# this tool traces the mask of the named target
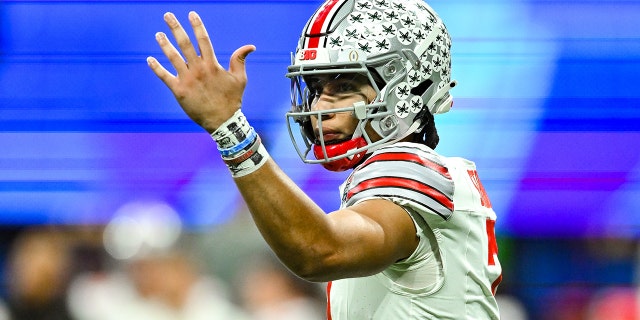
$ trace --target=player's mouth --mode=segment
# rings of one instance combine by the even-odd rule
[[[348,136],[342,133],[330,130],[323,130],[322,140],[323,140],[325,145],[331,145],[340,143],[351,139],[351,136]],[[321,145],[321,142],[319,138],[316,138],[314,142],[317,145]],[[318,137],[320,131],[316,131],[316,137]]]

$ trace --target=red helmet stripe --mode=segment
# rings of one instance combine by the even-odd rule
[[[319,46],[321,35],[326,29],[326,21],[337,4],[343,0],[328,0],[323,6],[317,13],[313,19],[307,34],[309,37],[307,47],[310,48],[318,48]]]

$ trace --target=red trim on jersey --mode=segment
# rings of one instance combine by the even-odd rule
[[[330,293],[332,285],[332,283],[330,280],[327,284],[326,290],[327,300],[327,312],[326,310],[328,320],[332,320],[331,314],[330,299]]]
[[[486,229],[488,241],[489,241],[488,246],[488,265],[492,266],[496,265],[495,257],[498,255],[498,247],[496,239],[495,230],[495,226],[496,222],[495,220],[487,219],[486,222]]]
[[[354,194],[370,189],[384,187],[397,187],[414,190],[424,194],[435,200],[443,206],[452,211],[454,210],[453,201],[441,192],[434,188],[421,182],[405,178],[393,177],[379,177],[362,182],[347,192],[347,199],[351,198]]]
[[[318,13],[315,19],[312,23],[308,33],[309,37],[309,40],[307,48],[319,48],[320,35],[322,32],[322,28],[329,14],[333,8],[340,0],[332,0],[327,2],[326,2],[322,9]]]
[[[447,168],[439,164],[428,159],[412,153],[394,152],[385,153],[379,154],[366,160],[362,166],[366,166],[375,161],[405,161],[414,162],[420,164],[433,170],[439,173],[450,180],[451,178]]]
[[[492,206],[489,198],[488,195],[479,178],[478,173],[476,170],[467,170],[468,173],[473,183],[477,190],[480,194],[481,198],[481,205],[484,207],[488,208],[492,208]]]
[[[496,266],[496,258],[498,255],[498,247],[495,234],[495,226],[496,222],[495,220],[487,219],[486,222],[486,228],[488,243],[488,266]],[[498,286],[502,280],[502,274],[501,274],[492,282],[491,287],[492,294],[495,295]]]
[[[498,278],[493,282],[491,287],[492,293],[495,296],[497,289],[498,286],[501,282],[503,277],[501,273]]]

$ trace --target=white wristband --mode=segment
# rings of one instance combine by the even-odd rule
[[[210,136],[217,142],[219,150],[224,161],[234,178],[241,177],[254,172],[267,162],[270,157],[254,129],[250,126],[242,112],[238,110],[215,131]]]
[[[216,130],[210,136],[217,142],[219,150],[229,149],[239,144],[247,139],[253,129],[246,120],[246,118],[240,109],[239,109]]]
[[[231,173],[232,177],[236,178],[248,175],[256,171],[266,163],[270,157],[264,145],[258,141],[259,145],[257,151],[251,154],[251,156],[247,159],[238,164],[234,164],[226,163]]]

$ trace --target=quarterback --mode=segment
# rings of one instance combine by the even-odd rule
[[[350,177],[340,186],[341,208],[327,214],[286,176],[270,156],[257,133],[241,111],[243,93],[247,81],[245,60],[256,48],[252,45],[241,46],[232,55],[227,70],[219,64],[209,37],[200,17],[194,11],[189,14],[195,45],[174,15],[168,12],[164,18],[175,39],[176,48],[162,31],[156,34],[156,40],[178,74],[172,74],[153,57],[147,59],[150,68],[169,88],[186,114],[212,136],[263,237],[282,262],[295,274],[310,281],[327,283],[327,319],[500,319],[494,294],[502,276],[494,230],[496,215],[481,183],[474,163],[462,158],[446,157],[434,151],[439,141],[433,115],[449,112],[452,105],[450,90],[457,85],[451,78],[451,38],[443,22],[430,6],[420,0],[326,0],[312,15],[303,29],[286,75],[291,81],[292,110],[287,113],[287,125],[295,148],[303,162],[322,165],[329,171],[350,170]]]

